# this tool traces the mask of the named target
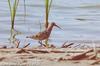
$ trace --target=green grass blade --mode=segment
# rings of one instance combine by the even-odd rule
[[[46,18],[45,23],[45,28],[48,28],[48,8],[49,0],[45,0],[45,12],[46,10],[45,15],[45,20]]]
[[[10,11],[11,19],[11,31],[10,42],[13,43],[15,43],[13,42],[17,39],[15,38],[17,34],[15,32],[14,27],[15,23],[14,25],[15,21],[16,13],[19,2],[19,0],[14,0],[14,2],[12,6],[11,4],[11,0],[8,0],[9,7]]]
[[[10,10],[11,20],[12,22],[12,9],[11,5],[10,0],[8,0],[9,8]]]
[[[16,11],[18,6],[19,0],[15,0],[14,4],[13,5],[12,16],[12,29],[14,29],[14,24],[16,13]]]
[[[46,14],[45,19],[46,19],[45,22],[46,20],[45,27],[46,28],[47,28],[49,23],[48,21],[49,17],[49,15],[52,3],[52,0],[45,0],[45,16]],[[49,2],[50,2],[50,3],[49,4]]]
[[[51,0],[50,1],[50,3],[48,9],[48,18],[49,16],[49,15],[51,7],[53,1]]]
[[[52,0],[45,0],[45,29],[49,28],[48,27],[49,21],[48,23],[50,9],[52,4]],[[45,43],[47,47],[49,46],[48,41],[48,39],[47,40],[46,38]],[[49,3],[50,1],[50,5]]]

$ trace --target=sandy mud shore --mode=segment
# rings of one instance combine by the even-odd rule
[[[47,48],[49,49],[45,48],[43,49],[35,48],[31,49],[33,48],[25,48],[21,49],[15,48],[12,48],[8,49],[0,49],[0,66],[100,66],[100,54],[98,49],[98,53],[97,58],[94,59],[95,55],[94,57],[94,53],[92,49],[81,49],[65,48]]]

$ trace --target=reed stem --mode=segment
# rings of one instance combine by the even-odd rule
[[[48,19],[49,19],[49,15],[52,2],[52,0],[45,0],[45,29],[47,29],[49,24]],[[46,46],[49,46],[48,41],[48,39],[46,39],[45,42]],[[49,3],[50,1],[50,5]]]
[[[19,0],[14,0],[13,7],[11,4],[11,0],[8,0],[9,7],[10,11],[11,19],[11,31],[10,42],[13,43],[14,43],[15,37],[16,35],[14,31],[15,21],[16,13],[19,2]]]

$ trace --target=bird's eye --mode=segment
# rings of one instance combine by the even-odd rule
[[[35,36],[38,37],[38,35]]]

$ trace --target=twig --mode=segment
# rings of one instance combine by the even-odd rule
[[[22,49],[17,51],[16,53],[21,53],[25,52],[26,53],[30,51],[34,53],[52,53],[50,52],[57,53],[64,53],[66,52],[61,50],[57,50],[45,49],[34,49],[24,48]]]
[[[75,46],[73,47],[75,48],[81,45],[82,44],[79,44]]]
[[[90,50],[89,50],[83,53],[79,54],[75,56],[73,56],[70,58],[68,59],[71,60],[79,60],[87,57],[86,54],[87,53],[92,52],[94,50],[92,49]]]
[[[74,44],[75,43],[71,43],[67,45],[65,44],[68,42],[65,42],[62,46],[61,48],[66,48]]]
[[[5,57],[1,57],[0,60],[1,61],[7,58]]]
[[[51,52],[56,53],[65,53],[65,51],[57,50],[51,50]]]
[[[89,56],[89,58],[87,59],[92,60],[96,59],[96,54],[92,54],[94,55]]]
[[[78,60],[82,59],[86,57],[86,54],[84,53],[82,53],[75,56],[71,56],[73,57],[69,58],[69,60]]]
[[[93,49],[91,49],[89,50],[83,53],[86,53],[84,54],[91,52],[93,52]]]
[[[64,42],[61,47],[61,48],[64,47],[67,42],[68,41]]]
[[[29,43],[27,44],[22,48],[25,48],[29,46],[31,44]]]
[[[49,53],[51,52],[47,50],[37,49],[28,49],[28,51],[30,51],[34,53]]]
[[[16,48],[18,48],[20,43],[19,39],[18,41],[17,39],[15,43],[16,44]]]
[[[20,50],[15,53],[28,53],[27,50],[23,49],[20,49]]]
[[[7,46],[4,46],[0,45],[0,49],[5,48],[7,48]]]
[[[98,64],[100,61],[100,59],[98,59],[92,63],[90,64],[93,65]]]

